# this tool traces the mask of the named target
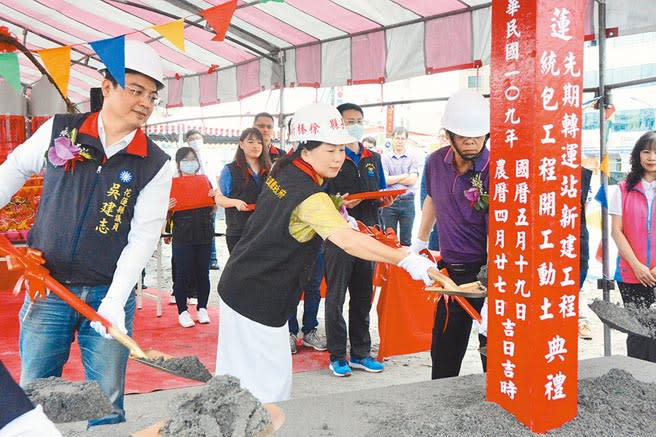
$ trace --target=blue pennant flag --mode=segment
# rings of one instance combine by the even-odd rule
[[[594,198],[601,204],[603,208],[608,209],[608,202],[606,192],[603,186],[600,186],[600,187]]]
[[[98,55],[110,73],[121,87],[124,88],[125,84],[125,39],[123,34],[122,36],[91,42],[89,43],[93,49]]]

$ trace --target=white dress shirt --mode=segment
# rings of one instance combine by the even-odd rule
[[[140,192],[136,202],[127,239],[127,243],[118,259],[116,269],[107,295],[119,298],[126,302],[142,270],[155,250],[167,212],[173,171],[171,165],[165,164],[147,185]],[[0,167],[0,208],[4,207],[10,200],[12,196],[25,182],[29,177],[40,172],[46,164],[46,154],[52,137],[53,117],[46,122],[27,140],[13,151]],[[105,155],[109,158],[125,148],[135,136],[136,130],[131,132],[114,144],[106,145],[106,137],[101,114],[98,118],[98,128],[99,138],[104,148]]]

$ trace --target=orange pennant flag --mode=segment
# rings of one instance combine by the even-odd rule
[[[224,3],[202,11],[200,14],[214,30],[216,34],[212,39],[214,41],[223,41],[233,15],[237,4],[237,0],[230,0]]]
[[[607,176],[611,175],[610,174],[609,167],[609,158],[607,153],[603,158],[600,164],[600,171]]]
[[[56,85],[64,96],[68,97],[68,88],[70,73],[71,46],[64,46],[66,47],[39,50],[38,53],[50,75],[51,75]]]
[[[153,29],[159,33],[170,42],[178,48],[181,52],[185,52],[184,29],[184,23],[183,19],[179,19],[162,25],[153,26]]]

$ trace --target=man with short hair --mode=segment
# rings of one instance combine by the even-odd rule
[[[376,139],[373,137],[369,136],[362,139],[362,145],[366,148],[372,151],[377,151],[376,148]]]
[[[423,204],[421,222],[417,239],[412,243],[411,250],[416,253],[428,247],[428,237],[437,219],[440,242],[441,261],[437,264],[440,269],[446,268],[451,279],[458,285],[475,281],[482,265],[487,265],[488,206],[476,206],[464,196],[466,191],[478,187],[479,195],[489,192],[489,151],[485,146],[489,136],[489,104],[481,95],[471,90],[460,90],[450,97],[446,104],[442,123],[446,131],[450,146],[436,150],[428,157],[424,171],[427,193]],[[438,301],[433,329],[431,353],[432,363],[432,379],[458,376],[467,347],[473,320],[454,299]],[[466,298],[475,309],[480,312],[484,302],[484,298]],[[486,346],[487,338],[479,333],[480,346]],[[487,370],[485,357],[481,354],[483,370]]]
[[[350,376],[353,368],[360,369],[370,372],[381,372],[384,368],[383,364],[376,361],[371,357],[371,339],[369,329],[369,313],[371,308],[373,269],[372,263],[350,255],[331,242],[326,241],[324,256],[326,284],[328,289],[325,301],[327,346],[330,353],[330,363],[329,367],[335,376]],[[376,191],[386,187],[380,155],[365,148],[358,142],[346,145],[346,158],[337,176],[327,182],[327,191],[330,195]],[[350,216],[369,226],[379,224],[378,210],[381,205],[379,200],[354,200],[344,202]],[[354,103],[346,103],[337,107],[350,135],[359,140],[363,135],[363,109]],[[347,327],[342,313],[347,287],[350,295],[348,334],[351,348],[350,362],[347,358]]]
[[[43,192],[36,219],[28,237],[28,247],[41,251],[50,274],[122,332],[131,335],[135,308],[134,284],[156,247],[167,212],[172,175],[169,156],[147,137],[141,128],[151,115],[159,99],[158,92],[164,87],[161,61],[154,49],[142,42],[127,40],[125,44],[125,82],[123,87],[107,72],[101,84],[104,101],[100,112],[79,114],[58,114],[46,122],[26,141],[15,149],[0,167],[0,207],[4,206],[29,177],[45,168]],[[112,401],[115,411],[107,416],[89,421],[89,426],[125,422],[123,405],[125,374],[129,350],[109,337],[101,323],[88,321],[52,292],[47,298],[30,302],[27,292],[20,316],[21,385],[25,386],[36,379],[62,375],[62,367],[68,360],[71,342],[77,338],[87,379],[96,381]]]
[[[393,132],[392,150],[382,156],[382,163],[388,188],[393,190],[400,189],[408,190],[403,194],[398,196],[391,206],[384,209],[381,215],[385,228],[392,228],[398,234],[401,245],[410,247],[412,235],[412,229],[415,216],[414,196],[415,192],[415,185],[418,178],[420,163],[416,154],[408,151],[406,145],[409,132],[403,127],[396,127]]]
[[[253,123],[253,127],[257,129],[263,136],[263,144],[264,150],[268,151],[272,162],[274,162],[286,154],[286,153],[273,145],[271,141],[274,131],[274,118],[269,112],[261,112],[255,115]]]

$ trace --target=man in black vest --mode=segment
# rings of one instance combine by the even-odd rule
[[[56,115],[39,128],[31,138],[16,148],[0,168],[0,207],[4,206],[27,178],[45,168],[44,187],[36,219],[28,238],[29,246],[42,252],[51,275],[93,308],[119,330],[131,334],[135,305],[134,284],[155,249],[166,214],[172,176],[169,156],[153,143],[140,128],[150,116],[159,100],[158,92],[164,85],[160,58],[152,48],[141,42],[127,40],[125,44],[125,81],[123,87],[107,72],[101,85],[104,98],[102,110],[96,113]],[[123,395],[128,351],[108,336],[103,326],[96,322],[90,323],[55,295],[51,294],[45,299],[31,303],[27,295],[20,316],[21,385],[25,386],[36,379],[60,375],[69,355],[71,342],[77,337],[87,378],[98,382],[115,406],[114,414],[89,421],[89,426],[124,422]]]
[[[324,257],[327,292],[325,304],[327,347],[330,354],[330,368],[334,375],[339,377],[350,376],[352,367],[375,373],[383,371],[384,366],[370,357],[371,347],[371,339],[369,329],[369,313],[371,308],[373,269],[372,262],[351,256],[333,243],[326,241]],[[346,158],[337,176],[328,182],[327,189],[328,194],[342,194],[375,191],[386,188],[385,178],[379,154],[363,147],[359,142],[346,145]],[[378,208],[382,205],[376,200],[356,201],[345,202],[349,215],[369,226],[379,224]],[[337,107],[350,135],[358,140],[363,137],[363,111],[359,106],[351,103],[346,103]],[[342,313],[347,287],[350,295],[348,333],[351,347],[350,362],[346,359],[347,351],[347,327]]]

